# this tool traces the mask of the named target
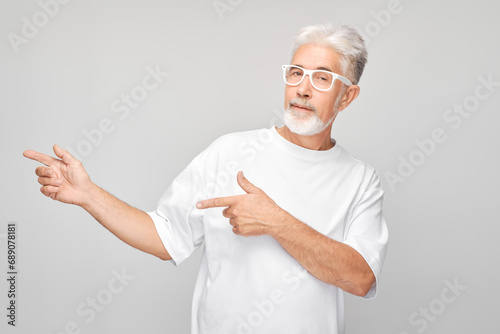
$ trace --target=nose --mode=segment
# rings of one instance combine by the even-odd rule
[[[301,83],[297,86],[297,94],[300,98],[301,97],[307,98],[311,96],[312,88],[311,80],[309,76],[309,74],[306,74],[303,79]]]

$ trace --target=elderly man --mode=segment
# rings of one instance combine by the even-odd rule
[[[344,333],[344,308],[343,291],[369,299],[375,297],[388,241],[388,232],[382,213],[383,192],[376,171],[370,166],[354,158],[331,137],[331,127],[338,113],[347,107],[360,94],[358,83],[364,67],[367,53],[361,36],[352,27],[327,25],[306,26],[294,39],[291,64],[282,66],[285,85],[285,126],[229,134],[219,138],[192,160],[164,193],[155,211],[146,213],[130,206],[93,184],[79,161],[55,144],[54,151],[58,159],[33,151],[25,151],[23,155],[47,165],[36,168],[42,193],[56,200],[81,206],[117,237],[134,247],[177,265],[184,261],[204,242],[205,247],[193,298],[192,315],[192,333],[288,333]]]

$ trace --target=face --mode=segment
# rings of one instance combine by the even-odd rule
[[[331,125],[337,114],[341,97],[342,83],[337,79],[330,91],[320,91],[315,89],[311,84],[309,76],[306,76],[302,82],[297,86],[285,85],[285,123],[291,131],[303,135],[313,135],[321,132],[327,129],[331,129]],[[340,71],[339,55],[334,51],[328,48],[322,46],[310,44],[305,44],[298,48],[293,57],[291,64],[312,70],[326,70],[343,75]]]

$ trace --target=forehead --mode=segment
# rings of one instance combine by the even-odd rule
[[[296,51],[292,59],[292,65],[299,65],[307,69],[328,69],[334,72],[339,73],[340,67],[340,55],[336,52],[330,48],[319,45],[311,44],[306,44],[299,47]]]

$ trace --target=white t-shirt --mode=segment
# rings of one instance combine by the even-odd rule
[[[171,262],[177,266],[187,258],[204,242],[205,246],[193,297],[192,314],[192,334],[285,333],[289,334],[320,333],[344,333],[344,298],[342,289],[321,281],[310,274],[270,235],[246,237],[235,235],[229,222],[222,214],[223,208],[197,209],[195,205],[198,200],[246,193],[237,185],[236,174],[241,169],[249,181],[260,188],[280,206],[295,217],[328,237],[351,246],[361,254],[374,272],[377,281],[364,298],[374,298],[385,255],[389,234],[382,213],[382,200],[383,194],[377,174],[372,167],[354,158],[338,144],[329,150],[317,151],[303,148],[288,141],[272,128],[228,134],[219,138],[192,160],[168,188],[160,200],[156,211],[147,213],[152,217],[162,242],[172,258]]]

